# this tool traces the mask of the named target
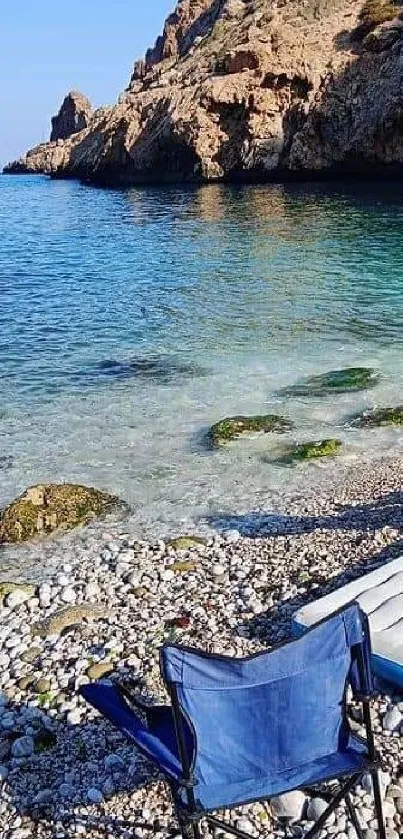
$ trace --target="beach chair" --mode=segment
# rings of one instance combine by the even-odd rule
[[[357,605],[352,604],[310,630],[302,637],[275,648],[243,659],[205,653],[179,645],[163,645],[160,658],[161,672],[171,700],[171,706],[146,707],[111,682],[87,684],[81,688],[81,694],[134,742],[143,753],[154,762],[169,785],[183,836],[199,839],[202,818],[211,828],[218,828],[244,839],[250,839],[246,832],[219,819],[214,812],[253,802],[267,800],[296,788],[326,797],[327,785],[317,793],[318,785],[337,780],[331,787],[332,796],[326,809],[306,835],[310,839],[322,828],[337,806],[344,800],[352,823],[360,839],[363,834],[350,794],[365,773],[372,775],[376,815],[381,839],[385,839],[382,801],[369,704],[374,695],[370,666],[370,643],[367,620]],[[362,703],[366,737],[361,739],[351,731],[347,717],[346,696],[349,683],[356,700]]]

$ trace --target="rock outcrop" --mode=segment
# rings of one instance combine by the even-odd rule
[[[29,540],[35,537],[43,537],[60,530],[67,530],[88,522],[93,518],[101,515],[122,504],[118,498],[96,489],[73,484],[49,485],[31,486],[26,492],[14,501],[0,513],[0,543],[17,543]]]
[[[73,135],[84,130],[88,127],[93,113],[93,109],[91,104],[87,97],[76,91],[70,91],[65,98],[57,115],[52,118],[52,128],[50,142],[69,139]]]
[[[403,163],[403,8],[398,0],[249,0],[181,0],[167,20],[163,34],[141,62],[137,62],[129,85],[115,106],[100,109],[93,114],[87,127],[65,140],[43,144],[31,150],[24,159],[8,166],[8,172],[43,172],[61,177],[76,177],[101,183],[132,183],[167,180],[270,179],[336,172],[395,172]]]

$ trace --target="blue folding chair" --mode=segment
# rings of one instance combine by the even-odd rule
[[[309,839],[320,830],[336,807],[345,799],[350,818],[360,839],[364,836],[349,793],[365,773],[371,772],[380,839],[386,839],[377,761],[369,706],[374,693],[370,667],[370,639],[367,620],[355,602],[313,628],[302,637],[271,650],[242,659],[209,654],[178,645],[163,645],[161,652],[161,672],[171,699],[171,706],[146,707],[139,699],[112,683],[94,683],[81,687],[81,694],[123,732],[158,766],[170,786],[183,837],[200,839],[199,821],[204,818],[211,827],[218,827],[243,839],[250,839],[248,834],[218,819],[212,812],[270,798],[298,788],[307,790],[331,780],[341,781],[337,791],[327,808],[306,835]],[[363,706],[366,739],[359,738],[350,729],[346,708],[346,691],[349,683],[355,697]],[[133,710],[133,705],[140,711],[146,722]]]

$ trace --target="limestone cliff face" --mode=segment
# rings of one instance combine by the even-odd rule
[[[363,0],[180,0],[174,13],[167,19],[163,34],[141,62],[137,62],[129,85],[116,106],[96,110],[85,129],[66,140],[41,145],[31,150],[23,160],[11,165],[9,171],[44,172],[58,176],[80,177],[102,183],[132,183],[166,180],[204,180],[232,178],[275,178],[315,172],[392,169],[403,164],[403,22],[398,0],[375,0],[386,12],[363,25]]]
[[[57,115],[52,118],[52,128],[50,142],[69,139],[72,135],[81,131],[87,128],[93,113],[93,109],[89,100],[82,94],[76,91],[70,91],[65,98]]]

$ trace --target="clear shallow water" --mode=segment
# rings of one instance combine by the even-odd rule
[[[279,503],[285,492],[300,491],[326,469],[331,476],[342,463],[403,452],[403,431],[394,429],[360,432],[343,427],[346,415],[366,407],[403,403],[403,198],[400,187],[331,185],[246,187],[208,186],[198,189],[136,189],[128,191],[102,191],[77,184],[32,177],[0,178],[0,507],[32,483],[65,480],[80,481],[116,492],[131,504],[130,530],[152,536],[200,528],[221,513],[247,512]],[[272,463],[276,448],[283,440],[272,435],[238,442],[221,452],[210,453],[202,437],[209,425],[227,414],[273,412],[287,413],[299,426],[292,439],[338,436],[346,442],[345,455],[325,463],[287,468]],[[305,375],[351,365],[374,365],[383,375],[381,384],[369,392],[322,399],[286,399],[276,396],[278,389]]]

